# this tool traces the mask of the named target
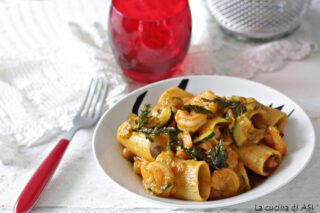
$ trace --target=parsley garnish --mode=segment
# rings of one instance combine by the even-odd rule
[[[145,104],[143,108],[142,107],[141,112],[139,116],[138,117],[138,122],[137,126],[138,125],[136,129],[140,129],[144,126],[149,123],[150,116],[151,110],[150,111],[151,105],[149,104]]]
[[[206,153],[206,150],[200,147],[194,146],[192,148],[188,149],[184,147],[181,147],[187,155],[191,158],[195,160],[202,160],[208,163],[210,168],[211,172],[217,169],[221,168],[228,167],[226,161],[228,157],[228,153],[224,150],[223,146],[223,142],[221,139],[218,145],[217,145],[215,149],[209,151],[209,153]]]
[[[222,109],[226,109],[224,108],[230,107],[232,110],[235,117],[237,117],[243,113],[245,113],[247,110],[246,106],[242,103],[240,101],[226,100],[225,100],[221,98],[216,98],[212,100],[204,98],[201,99],[205,102],[212,102],[217,103],[219,108]]]
[[[195,151],[196,153],[196,149],[202,150],[201,149],[203,148],[195,147],[194,146],[189,149],[185,148],[186,147],[181,146],[181,148],[188,156],[194,160],[196,160],[200,158],[196,155]]]
[[[138,130],[140,132],[144,134],[149,137],[150,136],[157,136],[165,134],[169,134],[173,132],[176,132],[177,130],[176,128],[172,127],[155,127],[153,128],[142,128]]]
[[[171,127],[156,127],[152,128],[142,128],[136,131],[142,132],[141,133],[145,134],[146,138],[152,141],[152,136],[159,136],[165,134],[167,134],[169,140],[168,145],[172,151],[176,152],[176,147],[177,147],[179,143],[178,136],[179,131],[177,128]]]
[[[210,150],[208,155],[210,159],[211,164],[210,165],[216,169],[224,168],[228,167],[226,161],[228,157],[228,153],[224,150],[223,144],[223,140],[220,140],[219,143],[214,150]]]
[[[201,106],[195,105],[186,105],[182,107],[182,110],[185,110],[189,112],[193,111],[199,113],[209,115],[214,113],[209,110]]]

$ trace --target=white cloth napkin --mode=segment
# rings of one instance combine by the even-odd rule
[[[0,162],[7,165],[15,164],[14,156],[25,147],[32,147],[47,141],[54,136],[62,133],[71,127],[73,118],[83,100],[91,78],[96,75],[105,75],[109,81],[108,88],[107,101],[105,110],[110,107],[122,97],[127,91],[127,83],[119,72],[119,68],[116,64],[110,51],[109,46],[103,43],[99,43],[104,36],[100,37],[100,33],[106,34],[100,31],[102,29],[99,24],[94,24],[95,31],[94,35],[90,35],[80,28],[77,24],[70,22],[70,35],[71,40],[67,39],[63,43],[63,48],[55,49],[43,49],[34,51],[11,53],[0,57],[0,154]]]
[[[123,77],[113,58],[108,41],[105,21],[95,21],[88,25],[83,20],[71,18],[64,22],[63,38],[55,43],[46,42],[33,49],[13,48],[9,51],[0,51],[0,162],[6,165],[16,165],[14,157],[23,148],[36,146],[47,141],[51,137],[56,136],[69,128],[73,117],[81,103],[91,77],[98,72],[106,75],[109,80],[109,88],[106,109],[111,106],[127,93],[141,85],[133,82]],[[192,13],[194,14],[192,44],[184,65],[184,71],[176,75],[189,74],[217,74],[234,75],[250,79],[257,71],[272,72],[284,66],[287,61],[294,60],[300,60],[311,54],[317,49],[317,45],[313,42],[310,28],[307,22],[293,35],[287,38],[267,43],[243,43],[223,34],[203,3],[195,1],[190,1]],[[15,13],[17,8],[6,2],[0,4],[0,12],[4,14]],[[35,7],[39,5],[45,5],[47,1],[30,1],[30,6]],[[31,15],[39,20],[45,14],[39,10]],[[0,31],[4,31],[4,27],[11,23],[1,23],[6,21],[0,19]],[[92,17],[99,16],[99,14],[92,13],[85,15]],[[5,4],[6,10],[1,10],[1,4]],[[12,32],[5,32],[14,34],[16,29],[12,29]],[[75,14],[77,9],[76,5],[73,9]],[[27,20],[29,14],[24,14]],[[89,1],[94,5],[96,1]],[[2,40],[0,45],[6,42]]]

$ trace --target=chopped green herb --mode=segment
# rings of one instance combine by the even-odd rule
[[[168,134],[173,132],[177,132],[177,129],[173,127],[155,127],[153,128],[142,128],[138,130],[140,132],[146,135],[151,136],[159,136],[164,134]]]
[[[232,110],[235,117],[237,117],[243,113],[245,113],[247,110],[246,106],[242,103],[240,101],[226,100],[222,98],[216,98],[212,100],[204,98],[201,99],[205,102],[212,102],[217,103],[219,108],[222,109],[226,109],[224,108],[230,107]]]
[[[146,138],[150,140],[152,143],[152,136],[159,136],[164,134],[168,135],[169,142],[168,143],[167,149],[171,148],[170,149],[175,152],[176,150],[176,148],[179,144],[179,140],[177,135],[179,132],[180,131],[176,128],[172,127],[156,127],[152,128],[143,128],[136,130],[138,131],[144,134],[145,134]]]
[[[235,117],[237,117],[242,114],[246,112],[247,110],[246,106],[239,102],[238,103],[234,108],[233,106],[233,112]]]
[[[151,109],[150,111],[151,105],[149,104],[145,104],[143,108],[142,108],[139,116],[138,117],[138,125],[136,129],[140,129],[141,128],[147,124],[148,124],[150,117]]]
[[[226,161],[228,157],[228,153],[224,150],[223,144],[223,140],[220,140],[219,143],[214,150],[210,150],[208,154],[211,162],[210,161],[210,166],[211,166],[215,169],[223,168],[228,167]]]
[[[194,160],[197,160],[197,156],[195,155],[193,150],[196,148],[193,147],[189,149],[185,148],[186,147],[181,146],[181,148],[188,156]]]
[[[209,153],[206,153],[206,150],[200,147],[194,146],[193,147],[189,149],[182,147],[181,147],[186,154],[191,158],[195,160],[201,160],[206,161],[209,165],[211,172],[215,170],[216,169],[227,167],[226,159],[228,158],[228,153],[224,150],[223,146],[223,142],[222,139],[214,150],[210,150]]]
[[[201,106],[195,105],[186,105],[182,107],[182,110],[185,110],[189,112],[193,111],[199,113],[209,115],[214,113],[209,110]]]
[[[176,132],[172,132],[168,133],[169,142],[168,143],[170,147],[171,150],[175,152],[176,152],[176,149],[179,144],[179,140],[177,135],[178,133],[178,131],[174,131]]]

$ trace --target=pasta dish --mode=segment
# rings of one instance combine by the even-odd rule
[[[129,114],[128,119],[121,124],[117,131],[117,140],[123,147],[122,155],[133,163],[133,171],[142,177],[142,184],[146,191],[154,195],[194,201],[216,200],[230,197],[240,194],[249,190],[254,186],[255,178],[270,176],[279,165],[287,150],[283,137],[283,131],[288,119],[286,114],[277,109],[259,103],[256,99],[237,96],[225,97],[218,96],[210,90],[194,95],[177,87],[172,87],[163,92],[154,108],[149,104],[144,105],[139,114]]]

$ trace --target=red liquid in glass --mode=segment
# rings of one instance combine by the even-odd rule
[[[135,80],[145,82],[151,82],[170,77],[178,70],[184,59],[188,50],[191,36],[191,16],[187,0],[113,0],[109,20],[109,29],[111,45],[116,58],[125,75]]]

